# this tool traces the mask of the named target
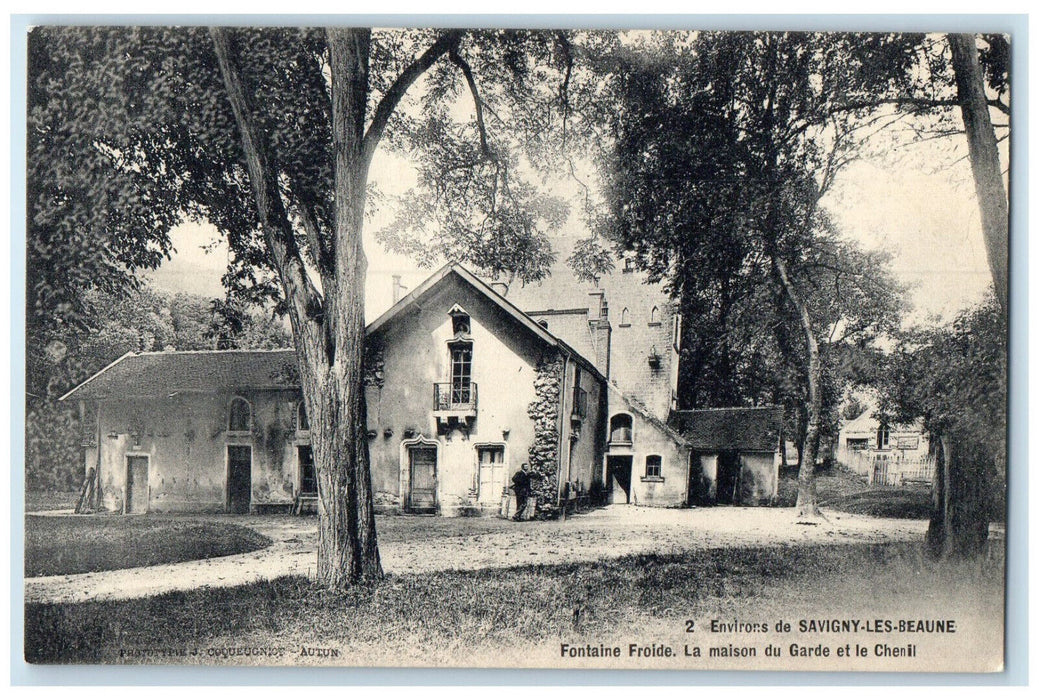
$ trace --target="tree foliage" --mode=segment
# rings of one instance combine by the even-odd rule
[[[653,60],[641,52],[619,51],[613,90],[618,106],[611,122],[616,148],[607,170],[607,199],[612,203],[606,237],[617,242],[652,279],[663,279],[682,306],[687,334],[683,376],[684,395],[707,406],[776,401],[799,407],[804,458],[799,503],[807,513],[815,509],[810,477],[819,434],[843,389],[839,372],[850,351],[896,325],[902,297],[881,256],[861,251],[838,236],[819,203],[839,170],[856,155],[856,135],[865,113],[837,108],[864,95],[896,89],[914,58],[899,36],[778,33],[702,33],[686,44],[661,43]]]
[[[923,417],[925,428],[936,437],[940,448],[935,488],[935,507],[927,538],[934,554],[976,554],[987,538],[989,521],[1001,517],[999,511],[1006,488],[1007,462],[1007,370],[1006,321],[999,304],[992,297],[985,303],[962,312],[951,324],[912,330],[903,337],[886,368],[884,412],[894,421]]]

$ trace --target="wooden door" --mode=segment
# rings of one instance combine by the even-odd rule
[[[420,447],[409,449],[410,475],[410,489],[408,504],[410,510],[431,512],[436,510],[436,449],[431,447]]]
[[[230,513],[246,514],[250,512],[251,498],[251,446],[228,446],[227,503],[227,507]]]
[[[619,504],[626,504],[631,502],[631,479],[633,458],[629,456],[608,456],[607,461],[607,483],[610,490],[610,503]]]
[[[149,494],[148,473],[149,459],[145,456],[127,456],[127,465],[126,504],[125,513],[147,513]]]
[[[312,447],[308,445],[304,446],[302,445],[298,447],[298,458],[300,477],[300,493],[307,494],[317,494],[317,489],[316,474],[313,459]]]
[[[504,447],[487,447],[478,449],[478,496],[480,505],[497,506],[501,503],[504,488],[506,484],[507,471],[504,459]]]

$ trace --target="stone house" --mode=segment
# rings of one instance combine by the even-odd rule
[[[234,351],[204,352],[153,352],[125,355],[61,398],[77,401],[89,433],[83,437],[86,474],[94,473],[102,509],[133,514],[151,511],[242,512],[292,504],[299,493],[315,488],[307,422],[298,386],[294,350]]]
[[[446,266],[368,326],[367,400],[372,479],[379,510],[456,515],[499,511],[510,476],[526,461],[533,467],[535,491],[541,504],[555,505],[570,485],[587,490],[599,470],[604,452],[606,379],[591,361],[523,313],[462,267]],[[84,450],[87,473],[93,468],[104,509],[117,512],[178,511],[251,512],[290,507],[316,492],[309,429],[297,379],[294,350],[269,351],[160,352],[125,355],[62,398],[79,402],[95,429]]]
[[[460,265],[445,265],[368,325],[366,392],[373,486],[379,510],[454,515],[498,512],[510,477],[524,461],[532,465],[540,505],[552,507],[571,494],[599,490],[609,502],[673,508],[703,502],[724,502],[727,453],[736,450],[743,465],[740,484],[756,484],[742,503],[767,503],[775,489],[773,461],[778,458],[778,435],[763,438],[751,429],[735,431],[738,441],[721,446],[703,442],[699,422],[677,411],[677,382],[682,333],[680,315],[660,284],[650,283],[628,263],[592,282],[581,281],[560,262],[543,282],[523,285],[480,279]],[[96,429],[85,446],[86,470],[95,469],[105,508],[118,511],[165,510],[253,511],[296,505],[314,496],[313,462],[292,350],[136,354],[121,358],[62,398],[78,401]],[[568,240],[562,240],[557,260],[566,260]],[[724,464],[720,470],[709,465],[712,453]]]

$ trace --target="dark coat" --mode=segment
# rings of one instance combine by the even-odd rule
[[[529,474],[521,469],[514,474],[512,478],[513,489],[518,494],[528,494],[530,491],[530,478]]]

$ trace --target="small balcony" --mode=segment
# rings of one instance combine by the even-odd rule
[[[434,416],[439,427],[448,427],[453,420],[463,423],[468,427],[469,423],[476,417],[477,405],[477,385],[473,383],[464,384],[448,382],[433,384],[433,403]]]

